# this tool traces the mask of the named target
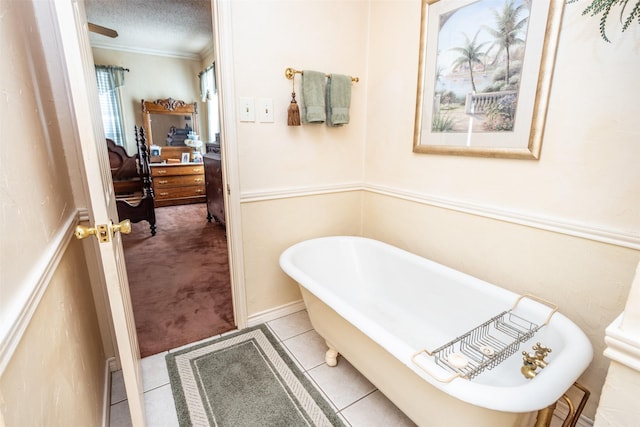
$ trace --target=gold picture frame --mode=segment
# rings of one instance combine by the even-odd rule
[[[522,159],[539,159],[540,155],[557,48],[565,0],[538,1],[524,0],[460,0],[450,1],[422,0],[419,65],[413,151],[419,153]],[[527,26],[522,32],[525,38],[518,52],[520,57],[518,74],[509,72],[509,67],[505,65],[503,89],[471,90],[464,95],[464,89],[456,76],[464,78],[465,69],[469,74],[471,86],[475,89],[473,73],[477,67],[488,74],[489,53],[494,52],[493,64],[513,63],[503,51],[499,59],[500,43],[478,40],[482,31],[487,31],[495,37],[495,32],[478,13],[479,9],[485,14],[492,13],[496,20],[503,16],[500,5],[505,8],[510,6],[525,7]],[[460,58],[451,59],[451,52],[474,57],[473,47],[492,46],[493,51],[487,50],[482,63],[469,62],[465,65]],[[458,32],[465,37],[463,46],[443,48],[446,35],[453,39]],[[448,65],[449,91],[442,82],[443,64]],[[493,70],[494,76],[499,72],[496,64]],[[448,104],[451,97],[458,101]],[[475,34],[466,34],[476,29]],[[457,84],[456,91],[450,88]],[[489,6],[499,5],[497,9]],[[462,47],[471,47],[465,51]]]

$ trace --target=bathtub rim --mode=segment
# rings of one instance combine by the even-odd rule
[[[349,241],[376,245],[399,253],[451,271],[457,276],[478,282],[511,297],[514,302],[520,295],[460,271],[378,240],[357,236],[329,236],[304,240],[289,247],[280,255],[280,267],[296,282],[334,310],[339,315],[383,348],[425,381],[440,390],[467,403],[494,410],[519,413],[535,411],[545,408],[554,403],[567,391],[589,365],[593,357],[592,345],[582,330],[574,323],[560,312],[554,314],[546,327],[553,328],[562,338],[566,350],[559,354],[554,355],[553,363],[539,373],[534,379],[519,385],[509,386],[494,386],[458,378],[448,383],[439,382],[414,364],[411,358],[416,350],[352,308],[331,291],[323,287],[297,267],[292,260],[293,255],[307,246],[328,240]],[[432,363],[434,370],[448,374],[445,370]],[[559,372],[564,372],[564,378],[558,379]]]

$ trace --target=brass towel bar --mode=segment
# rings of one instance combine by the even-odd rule
[[[303,74],[303,71],[294,69],[290,67],[285,69],[285,74],[286,78],[291,80],[292,79],[293,79],[295,74]],[[359,78],[357,77],[351,77],[352,82],[356,82],[355,83],[359,82]],[[325,74],[326,77],[329,77],[329,74]]]

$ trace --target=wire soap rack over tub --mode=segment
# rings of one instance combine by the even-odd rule
[[[432,351],[424,349],[414,354],[412,358],[414,363],[437,380],[441,382],[450,382],[456,378],[472,379],[487,369],[492,369],[517,352],[521,344],[533,337],[535,333],[549,322],[554,313],[558,311],[558,306],[547,301],[532,295],[522,295],[517,299],[512,308],[497,315],[462,335]],[[536,301],[548,306],[552,309],[544,323],[540,325],[534,323],[513,312],[524,298]],[[429,371],[418,361],[418,357],[426,355],[433,358],[437,365],[452,373],[450,377],[442,378]]]

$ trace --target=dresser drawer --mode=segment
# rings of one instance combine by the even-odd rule
[[[153,181],[154,188],[158,189],[166,187],[170,187],[191,185],[201,185],[205,183],[204,175],[184,175],[182,176],[159,176],[154,178]]]
[[[161,200],[178,198],[193,197],[204,196],[206,192],[204,184],[202,185],[196,185],[184,187],[172,187],[160,188],[155,191],[155,197],[157,200]]]
[[[152,177],[170,176],[183,175],[200,175],[204,174],[204,166],[201,164],[180,164],[178,165],[170,165],[154,166],[150,168]]]

